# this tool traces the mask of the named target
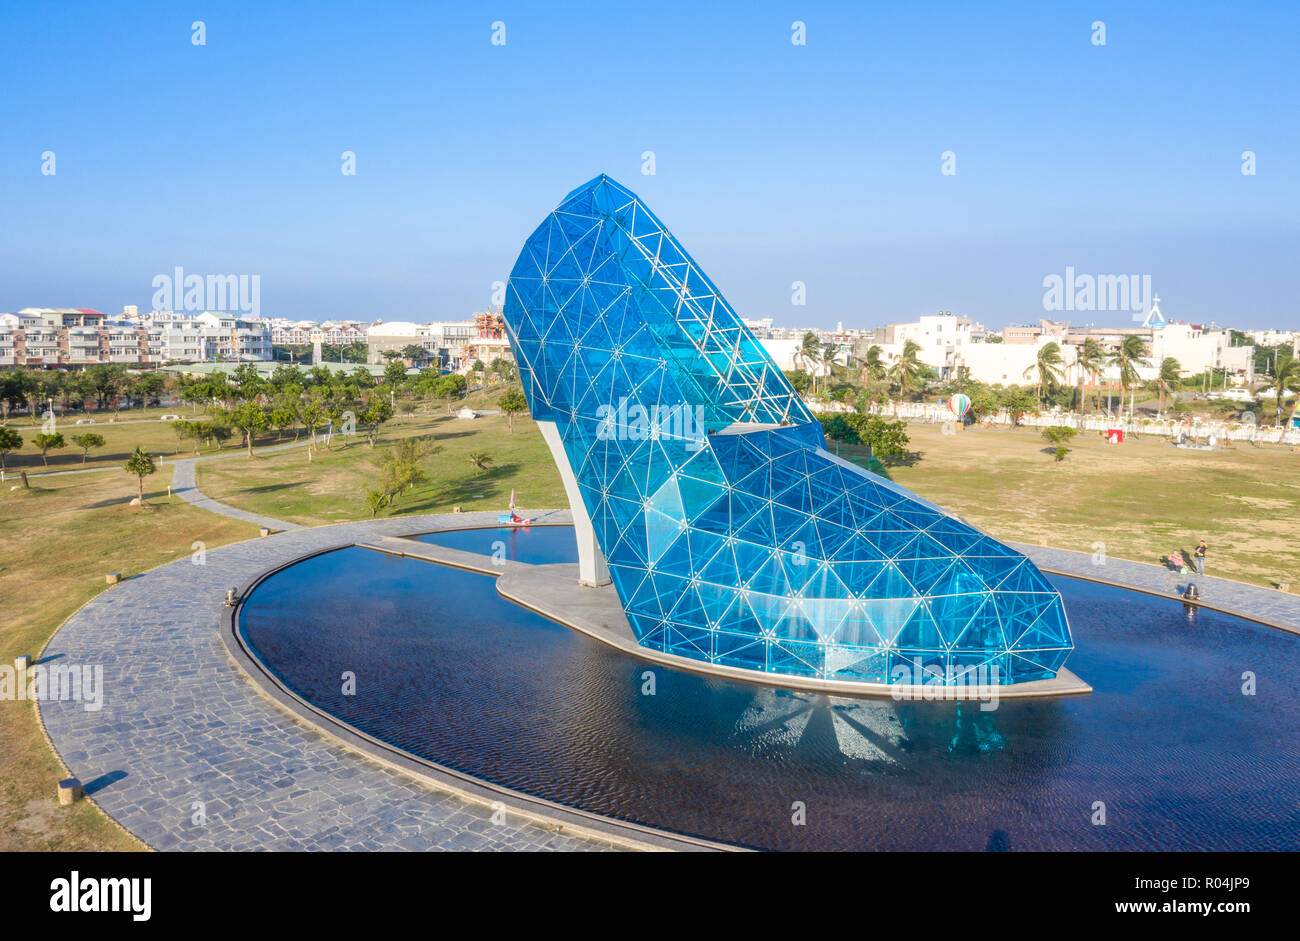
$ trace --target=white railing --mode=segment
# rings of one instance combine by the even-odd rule
[[[1136,418],[1130,422],[1126,417],[1111,418],[1095,415],[1082,416],[1067,412],[1022,414],[1020,425],[1037,428],[1064,425],[1080,431],[1106,431],[1113,428],[1123,429],[1126,434],[1147,434],[1170,437],[1182,436],[1192,440],[1207,441],[1212,435],[1216,440],[1249,441],[1259,443],[1300,445],[1300,429],[1236,421],[1168,418]],[[869,413],[911,422],[940,423],[954,421],[954,416],[946,406],[933,403],[889,403],[882,406],[873,406]],[[1011,414],[1004,410],[981,419],[982,423],[1008,426],[1012,424]]]

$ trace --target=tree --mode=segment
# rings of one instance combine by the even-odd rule
[[[438,377],[433,386],[433,390],[435,395],[446,400],[447,407],[449,415],[451,410],[451,401],[453,397],[463,396],[467,390],[468,384],[464,376],[458,374],[450,373]]]
[[[122,378],[125,374],[125,367],[120,364],[101,364],[90,366],[86,371],[89,392],[96,400],[97,409],[104,410],[109,408],[110,402],[116,398],[120,388]]]
[[[856,415],[854,418],[855,430],[860,440],[871,448],[873,456],[877,458],[903,457],[910,440],[906,430],[906,422],[900,421],[890,422],[879,416]]]
[[[193,438],[195,442],[195,454],[199,454],[199,443],[206,435],[202,433],[201,427],[204,423],[196,421],[177,420],[173,422],[172,427],[177,439],[176,453],[178,453],[181,445],[186,438]]]
[[[295,366],[280,362],[275,367],[268,381],[269,388],[277,393],[286,393],[300,385],[300,372]]]
[[[830,413],[817,415],[821,423],[825,436],[829,439],[849,444],[860,444],[861,440],[853,426],[843,413]]]
[[[1122,389],[1130,395],[1129,420],[1132,421],[1136,387],[1139,381],[1138,368],[1148,366],[1149,362],[1145,359],[1146,347],[1140,336],[1129,334],[1124,337],[1118,349],[1109,359],[1109,363],[1118,367]]]
[[[265,408],[253,402],[241,402],[229,413],[229,419],[232,426],[241,432],[245,440],[249,457],[253,457],[253,438],[256,433],[265,429],[268,425],[268,420]]]
[[[91,432],[77,434],[72,434],[71,441],[83,450],[83,465],[87,462],[89,449],[105,446],[106,441],[102,435]]]
[[[235,388],[238,399],[245,402],[253,401],[266,392],[267,383],[261,379],[255,366],[251,363],[242,363],[230,375],[230,384]]]
[[[783,373],[787,380],[797,393],[801,395],[810,390],[811,378],[807,372],[803,370],[788,370]]]
[[[396,386],[400,385],[406,379],[406,365],[400,361],[391,361],[385,365],[384,372],[384,385]]]
[[[1180,373],[1181,369],[1178,360],[1173,357],[1163,357],[1158,374],[1151,384],[1159,394],[1159,403],[1158,408],[1160,412],[1164,412],[1166,396],[1172,399],[1181,383]]]
[[[883,357],[883,349],[878,345],[871,345],[862,361],[863,367],[863,383],[880,380],[884,377],[886,369]]]
[[[36,393],[38,381],[30,370],[24,368],[0,369],[0,405],[3,409],[3,416],[6,421],[11,410],[23,408],[29,404],[30,397]]]
[[[21,449],[24,442],[22,436],[16,430],[4,425],[0,425],[0,469],[5,469],[5,460],[8,453]]]
[[[500,409],[506,413],[508,417],[510,433],[513,433],[513,422],[515,414],[528,410],[528,404],[525,396],[521,389],[515,388],[510,388],[503,393],[498,404]]]
[[[232,426],[226,418],[220,417],[203,424],[207,440],[216,442],[218,450],[233,436]]]
[[[1058,445],[1063,445],[1069,442],[1078,432],[1075,428],[1068,426],[1052,426],[1042,429],[1041,433],[1043,438],[1051,443]]]
[[[923,366],[918,359],[920,347],[915,341],[907,340],[899,357],[889,369],[887,375],[891,382],[898,388],[900,397],[906,400],[922,383]]]
[[[141,398],[142,407],[148,404],[150,400],[157,401],[165,390],[167,386],[167,377],[156,369],[142,374],[137,377],[136,391]]]
[[[131,457],[124,466],[127,471],[138,477],[138,499],[140,507],[146,505],[143,493],[143,481],[146,476],[153,474],[156,470],[155,462],[140,446],[136,446]]]
[[[34,436],[33,442],[41,451],[42,460],[44,466],[48,466],[47,457],[48,450],[53,449],[61,449],[65,447],[66,443],[62,434],[57,433],[40,433]]]
[[[418,438],[406,438],[399,441],[386,451],[379,466],[380,480],[378,488],[363,488],[363,497],[373,519],[383,507],[392,505],[405,490],[428,479],[419,464],[421,458],[440,452],[442,448],[433,444],[432,439]]]
[[[493,458],[484,452],[480,451],[473,451],[467,456],[467,460],[472,464],[477,467],[480,472],[486,471],[489,465],[493,463]]]
[[[366,504],[370,510],[371,519],[375,519],[378,511],[387,505],[389,499],[386,493],[381,489],[374,489],[366,488],[364,492],[364,497]]]
[[[1059,345],[1055,342],[1049,342],[1041,347],[1037,353],[1036,362],[1026,369],[1023,374],[1024,378],[1030,378],[1031,374],[1036,374],[1037,382],[1037,398],[1042,401],[1045,391],[1049,395],[1054,392],[1063,374],[1064,363]]]
[[[1282,399],[1287,391],[1300,391],[1300,359],[1288,355],[1277,358],[1274,368],[1274,373],[1266,387],[1267,391],[1276,394],[1276,414],[1280,420]]]
[[[805,334],[795,355],[796,359],[803,364],[811,379],[813,395],[816,393],[816,369],[822,362],[824,353],[820,338],[813,332],[808,330]]]
[[[1006,409],[1010,415],[1013,427],[1020,426],[1023,416],[1037,407],[1037,402],[1028,390],[1013,386],[1000,392],[1001,407]]]
[[[313,392],[301,406],[299,412],[299,416],[303,424],[311,433],[311,446],[316,444],[317,430],[326,423],[328,416],[326,405],[317,392]]]
[[[1079,384],[1082,389],[1084,373],[1090,374],[1094,386],[1106,361],[1106,354],[1100,343],[1094,337],[1088,337],[1077,352],[1076,363],[1079,370]],[[1099,389],[1097,395],[1097,406],[1100,410],[1099,394]],[[1082,402],[1082,390],[1079,400]]]
[[[288,403],[281,403],[272,408],[268,416],[268,422],[277,430],[277,441],[282,438],[284,430],[295,426],[297,417],[293,408]]]
[[[380,425],[393,417],[394,412],[390,401],[379,395],[374,395],[359,417],[366,430],[369,447],[373,448]]]

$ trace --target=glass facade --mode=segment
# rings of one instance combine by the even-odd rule
[[[1026,557],[897,485],[827,452],[821,426],[740,318],[673,236],[633,193],[603,175],[570,193],[526,241],[509,279],[504,314],[533,418],[554,422],[632,629],[643,646],[703,661],[771,673],[877,683],[1012,683],[1053,677],[1073,647],[1061,597]]]

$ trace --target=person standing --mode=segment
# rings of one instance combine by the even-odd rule
[[[1199,542],[1194,552],[1194,557],[1196,572],[1197,576],[1204,576],[1205,572],[1205,563],[1207,548],[1206,542],[1202,538]]]

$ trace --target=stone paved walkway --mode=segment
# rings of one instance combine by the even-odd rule
[[[230,659],[217,632],[226,588],[247,586],[259,573],[303,554],[368,538],[436,529],[438,517],[411,517],[293,531],[209,550],[203,566],[186,559],[132,578],[102,593],[67,622],[43,652],[42,662],[104,666],[105,703],[99,712],[87,712],[81,702],[43,702],[41,716],[57,752],[101,808],[152,848],[193,850],[425,850],[606,850],[610,844],[556,831],[507,812],[505,825],[492,825],[488,808],[435,789],[405,774],[360,757],[322,733],[301,724],[263,696]],[[464,525],[480,525],[494,519],[494,513],[463,514]]]
[[[1245,617],[1260,620],[1291,632],[1300,633],[1300,595],[1210,576],[1181,575],[1162,566],[1106,557],[1103,564],[1094,564],[1092,554],[1061,549],[1011,543],[1012,547],[1024,553],[1042,569],[1142,590],[1166,597],[1178,598],[1189,583],[1197,584],[1202,604]]]
[[[275,530],[295,530],[303,528],[296,524],[256,514],[216,501],[199,491],[196,484],[195,464],[197,459],[189,459],[175,462],[172,486],[176,495],[199,508]]]

